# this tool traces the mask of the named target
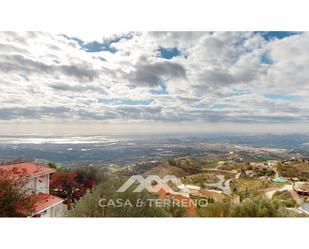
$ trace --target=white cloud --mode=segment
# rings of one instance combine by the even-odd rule
[[[280,39],[266,40],[260,33],[244,32],[150,32],[121,33],[116,35],[112,33],[73,33],[61,34],[38,32],[15,33],[11,32],[0,32],[0,120],[40,120],[44,121],[65,120],[81,121],[86,120],[115,122],[128,121],[154,121],[171,122],[175,121],[208,122],[263,122],[268,123],[309,121],[309,103],[308,99],[309,81],[309,36],[307,32]],[[171,49],[176,48],[181,53],[169,58],[160,57],[159,48]],[[97,41],[96,45],[108,46],[101,49],[96,47],[85,49],[92,41]],[[261,58],[266,54],[273,63],[264,63]]]

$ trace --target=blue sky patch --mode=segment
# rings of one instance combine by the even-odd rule
[[[173,48],[165,48],[161,47],[157,50],[160,52],[160,56],[166,59],[172,59],[172,58],[180,55],[181,54],[180,50],[177,50],[179,49],[175,47]]]
[[[192,105],[193,108],[200,109],[206,109],[209,107],[207,105],[200,103]]]
[[[132,84],[128,85],[128,87],[130,90],[135,89],[136,89],[136,86]]]
[[[162,83],[159,87],[151,90],[149,91],[153,94],[162,95],[168,94],[167,88],[166,84]]]
[[[227,108],[238,108],[238,106],[236,105],[231,104],[227,104],[221,103],[208,105],[200,103],[192,105],[193,108],[200,109],[206,109],[215,110],[219,110]]]
[[[117,51],[118,50],[114,48],[110,45],[114,42],[109,42],[111,41],[100,43],[96,41],[92,41],[94,42],[86,43],[82,44],[81,47],[88,52],[93,52],[108,51],[112,53],[116,53]]]
[[[70,37],[66,35],[63,35],[65,38],[70,39],[75,41],[80,45],[82,49],[88,52],[93,52],[108,51],[112,53],[116,53],[117,51],[117,49],[112,46],[113,43],[117,43],[118,42],[122,39],[124,38],[127,39],[131,39],[134,35],[133,33],[129,33],[120,36],[116,36],[108,39],[105,39],[101,42],[95,41],[89,42],[85,42],[81,39],[77,37]]]
[[[245,89],[232,89],[232,92],[229,93],[225,95],[226,97],[239,96],[249,94],[251,93],[251,90]]]
[[[264,96],[267,98],[275,100],[287,100],[291,101],[299,99],[298,98],[298,96],[291,95],[279,94],[273,93],[269,93],[271,94],[265,94]]]
[[[273,62],[270,58],[267,53],[263,53],[260,58],[262,64],[266,64],[271,65],[273,64]]]
[[[209,108],[212,109],[218,109],[233,108],[237,108],[237,107],[236,105],[228,104],[222,104],[218,103],[220,104],[214,104]]]
[[[278,39],[282,39],[289,36],[300,34],[301,32],[282,31],[271,31],[267,32],[260,32],[261,34],[265,39],[269,41],[269,40]]]

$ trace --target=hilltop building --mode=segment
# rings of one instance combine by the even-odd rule
[[[35,201],[34,207],[35,211],[28,216],[33,217],[54,217],[56,209],[64,200],[60,198],[49,194],[49,183],[50,175],[56,172],[56,170],[48,167],[42,166],[35,163],[29,162],[27,163],[21,163],[13,164],[5,166],[1,166],[0,169],[7,170],[11,172],[18,177],[26,177],[27,184],[25,186],[29,194],[32,195]]]
[[[295,182],[294,189],[299,195],[304,196],[309,196],[309,182]]]

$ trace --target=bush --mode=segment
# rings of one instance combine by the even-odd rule
[[[288,212],[283,206],[281,202],[277,200],[271,200],[265,197],[256,197],[258,198],[250,199],[245,199],[241,204],[237,206],[232,210],[231,215],[233,217],[286,217],[288,216]]]
[[[279,191],[275,192],[272,199],[275,200],[281,201],[282,205],[283,205],[290,208],[297,206],[297,205],[292,196],[290,192],[286,190],[282,191]]]
[[[208,202],[210,203],[205,207],[199,208],[198,207],[197,212],[200,217],[229,217],[231,212],[232,206],[231,204],[227,202],[228,203],[223,202],[219,202],[213,203],[215,202]]]

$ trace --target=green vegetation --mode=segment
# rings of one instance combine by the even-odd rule
[[[292,196],[290,192],[286,190],[282,191],[279,191],[275,192],[272,198],[274,200],[278,200],[285,206],[291,208],[296,207],[297,205]]]
[[[256,156],[253,156],[251,159],[251,160],[248,161],[264,162],[270,160],[280,160],[281,158],[281,157],[275,154],[268,154],[270,155],[264,154],[260,154]]]
[[[265,197],[256,197],[258,198],[250,199],[246,199],[237,206],[231,210],[231,216],[234,217],[287,217],[289,214],[280,201],[276,200],[271,200]]]
[[[255,170],[255,176],[257,177],[266,176],[268,177],[276,175],[274,174],[276,173],[272,170],[268,168],[265,168],[261,169]]]
[[[209,202],[210,203],[206,206],[208,207],[198,207],[197,210],[197,216],[202,217],[229,217],[231,213],[231,210],[232,206],[230,203],[222,202],[217,202],[213,203]]]
[[[206,160],[208,161],[203,161],[198,163],[197,166],[198,167],[204,169],[211,169],[216,168],[218,161],[219,160]]]
[[[202,208],[198,208],[197,212],[198,216],[203,217],[285,217],[289,216],[289,212],[285,208],[285,207],[280,201],[276,200],[271,200],[267,198],[263,197],[248,198],[239,204],[237,206],[227,202],[220,202],[214,203]]]
[[[169,165],[172,166],[177,166],[177,162],[175,158],[169,158],[168,161]]]
[[[285,165],[283,168],[282,175],[283,177],[294,178],[298,178],[300,182],[301,181],[309,181],[309,163],[305,162],[306,163],[300,162],[302,163],[296,163]]]
[[[279,174],[280,175],[281,175],[284,169],[283,165],[281,161],[278,161],[276,166],[276,170]]]
[[[182,182],[186,184],[194,184],[211,183],[215,183],[219,181],[219,179],[215,174],[211,173],[199,173],[201,174],[196,174],[188,176],[186,176],[182,178]]]
[[[47,166],[51,168],[57,169],[58,167],[56,163],[52,162],[48,162]]]
[[[158,199],[157,195],[145,191],[138,193],[131,191],[137,186],[131,186],[126,192],[120,193],[116,190],[123,184],[125,179],[104,179],[106,180],[95,187],[92,192],[89,191],[78,201],[73,209],[67,212],[67,216],[72,217],[172,217],[185,216],[186,210],[187,209],[176,207],[167,208],[153,205],[148,200]]]

